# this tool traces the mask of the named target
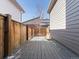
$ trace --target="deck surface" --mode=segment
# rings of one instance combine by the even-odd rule
[[[47,40],[43,37],[34,37],[32,40],[23,45],[21,49],[16,53],[17,55],[15,59],[79,59],[78,56],[77,56],[66,48],[58,43],[53,41],[49,41]]]

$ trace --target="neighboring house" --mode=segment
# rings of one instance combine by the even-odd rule
[[[34,28],[34,36],[46,36],[46,38],[50,38],[48,37],[49,35],[49,19],[40,19],[40,17],[35,17],[37,18],[34,18],[30,20],[23,22],[25,24],[29,26],[27,27],[31,27],[32,31]],[[30,33],[31,32],[30,28],[28,32]],[[29,33],[29,35],[30,35],[30,34]]]
[[[48,12],[50,15],[50,29],[51,37],[63,44],[70,49],[76,53],[79,54],[79,0],[51,0],[50,4],[49,5]]]
[[[36,25],[41,23],[39,22],[43,21],[39,18],[41,17],[38,17],[31,19],[27,21],[22,22],[25,24],[29,24],[27,25],[31,24],[35,24]]]
[[[24,13],[24,11],[20,5],[19,6],[18,2],[15,1],[17,0],[0,0],[0,13],[3,14],[10,14],[12,17],[12,19],[20,22],[22,19],[22,13]]]

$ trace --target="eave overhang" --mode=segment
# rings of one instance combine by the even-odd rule
[[[55,5],[57,1],[58,0],[51,0],[51,1],[48,7],[48,11],[47,11],[49,14]]]
[[[14,4],[16,8],[18,8],[21,12],[22,10],[22,13],[26,12],[24,10],[19,4],[16,0],[10,0],[10,2]]]

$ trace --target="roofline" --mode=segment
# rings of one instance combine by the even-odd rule
[[[49,14],[54,7],[57,1],[58,0],[51,0],[48,7],[48,11],[47,11]]]
[[[25,11],[24,10],[16,0],[10,0],[11,4],[12,2],[16,7],[17,8],[24,13]]]
[[[22,22],[24,23],[35,20],[39,18],[40,20],[40,17],[37,17],[32,19]]]

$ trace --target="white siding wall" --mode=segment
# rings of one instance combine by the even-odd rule
[[[51,24],[50,25],[51,28],[50,29],[52,30],[51,32],[52,32],[51,34],[56,40],[62,43],[66,46],[74,51],[79,54],[79,0],[66,0],[66,29],[60,28],[59,27],[61,27],[61,25],[59,25],[57,23],[60,23],[63,22],[62,24],[64,23],[63,21],[60,21],[63,20],[63,18],[61,19],[59,18],[60,17],[60,15],[62,15],[62,17],[64,16],[62,14],[64,13],[61,14],[61,13],[59,13],[60,15],[57,16],[57,15],[56,16],[53,16],[52,12],[53,13],[53,11],[54,9],[56,10],[59,10],[55,12],[58,12],[61,9],[63,11],[61,8],[60,9],[57,8],[60,6],[61,3],[58,4],[59,5],[54,7],[54,9],[52,11],[50,15],[50,17],[51,19],[50,19]],[[59,20],[56,20],[54,17],[59,18]],[[58,29],[54,29],[54,28],[58,28]],[[55,9],[56,7],[57,9]],[[60,1],[60,0],[57,0]],[[64,6],[64,5],[61,5]],[[63,0],[61,2],[62,2]],[[54,24],[52,25],[52,24]],[[57,4],[57,3],[56,3]],[[57,25],[56,24],[57,24]]]
[[[66,20],[65,22],[66,18],[66,17],[65,13],[66,15],[65,11],[66,12],[65,8],[66,10],[65,3],[66,5],[65,0],[58,0],[56,4],[50,14],[50,27],[51,31],[53,29],[65,29],[66,25]],[[53,22],[53,23],[52,24],[52,22]]]
[[[0,0],[0,13],[3,14],[8,14],[12,15],[13,20],[20,21],[20,18],[21,14],[19,10],[8,0]]]

